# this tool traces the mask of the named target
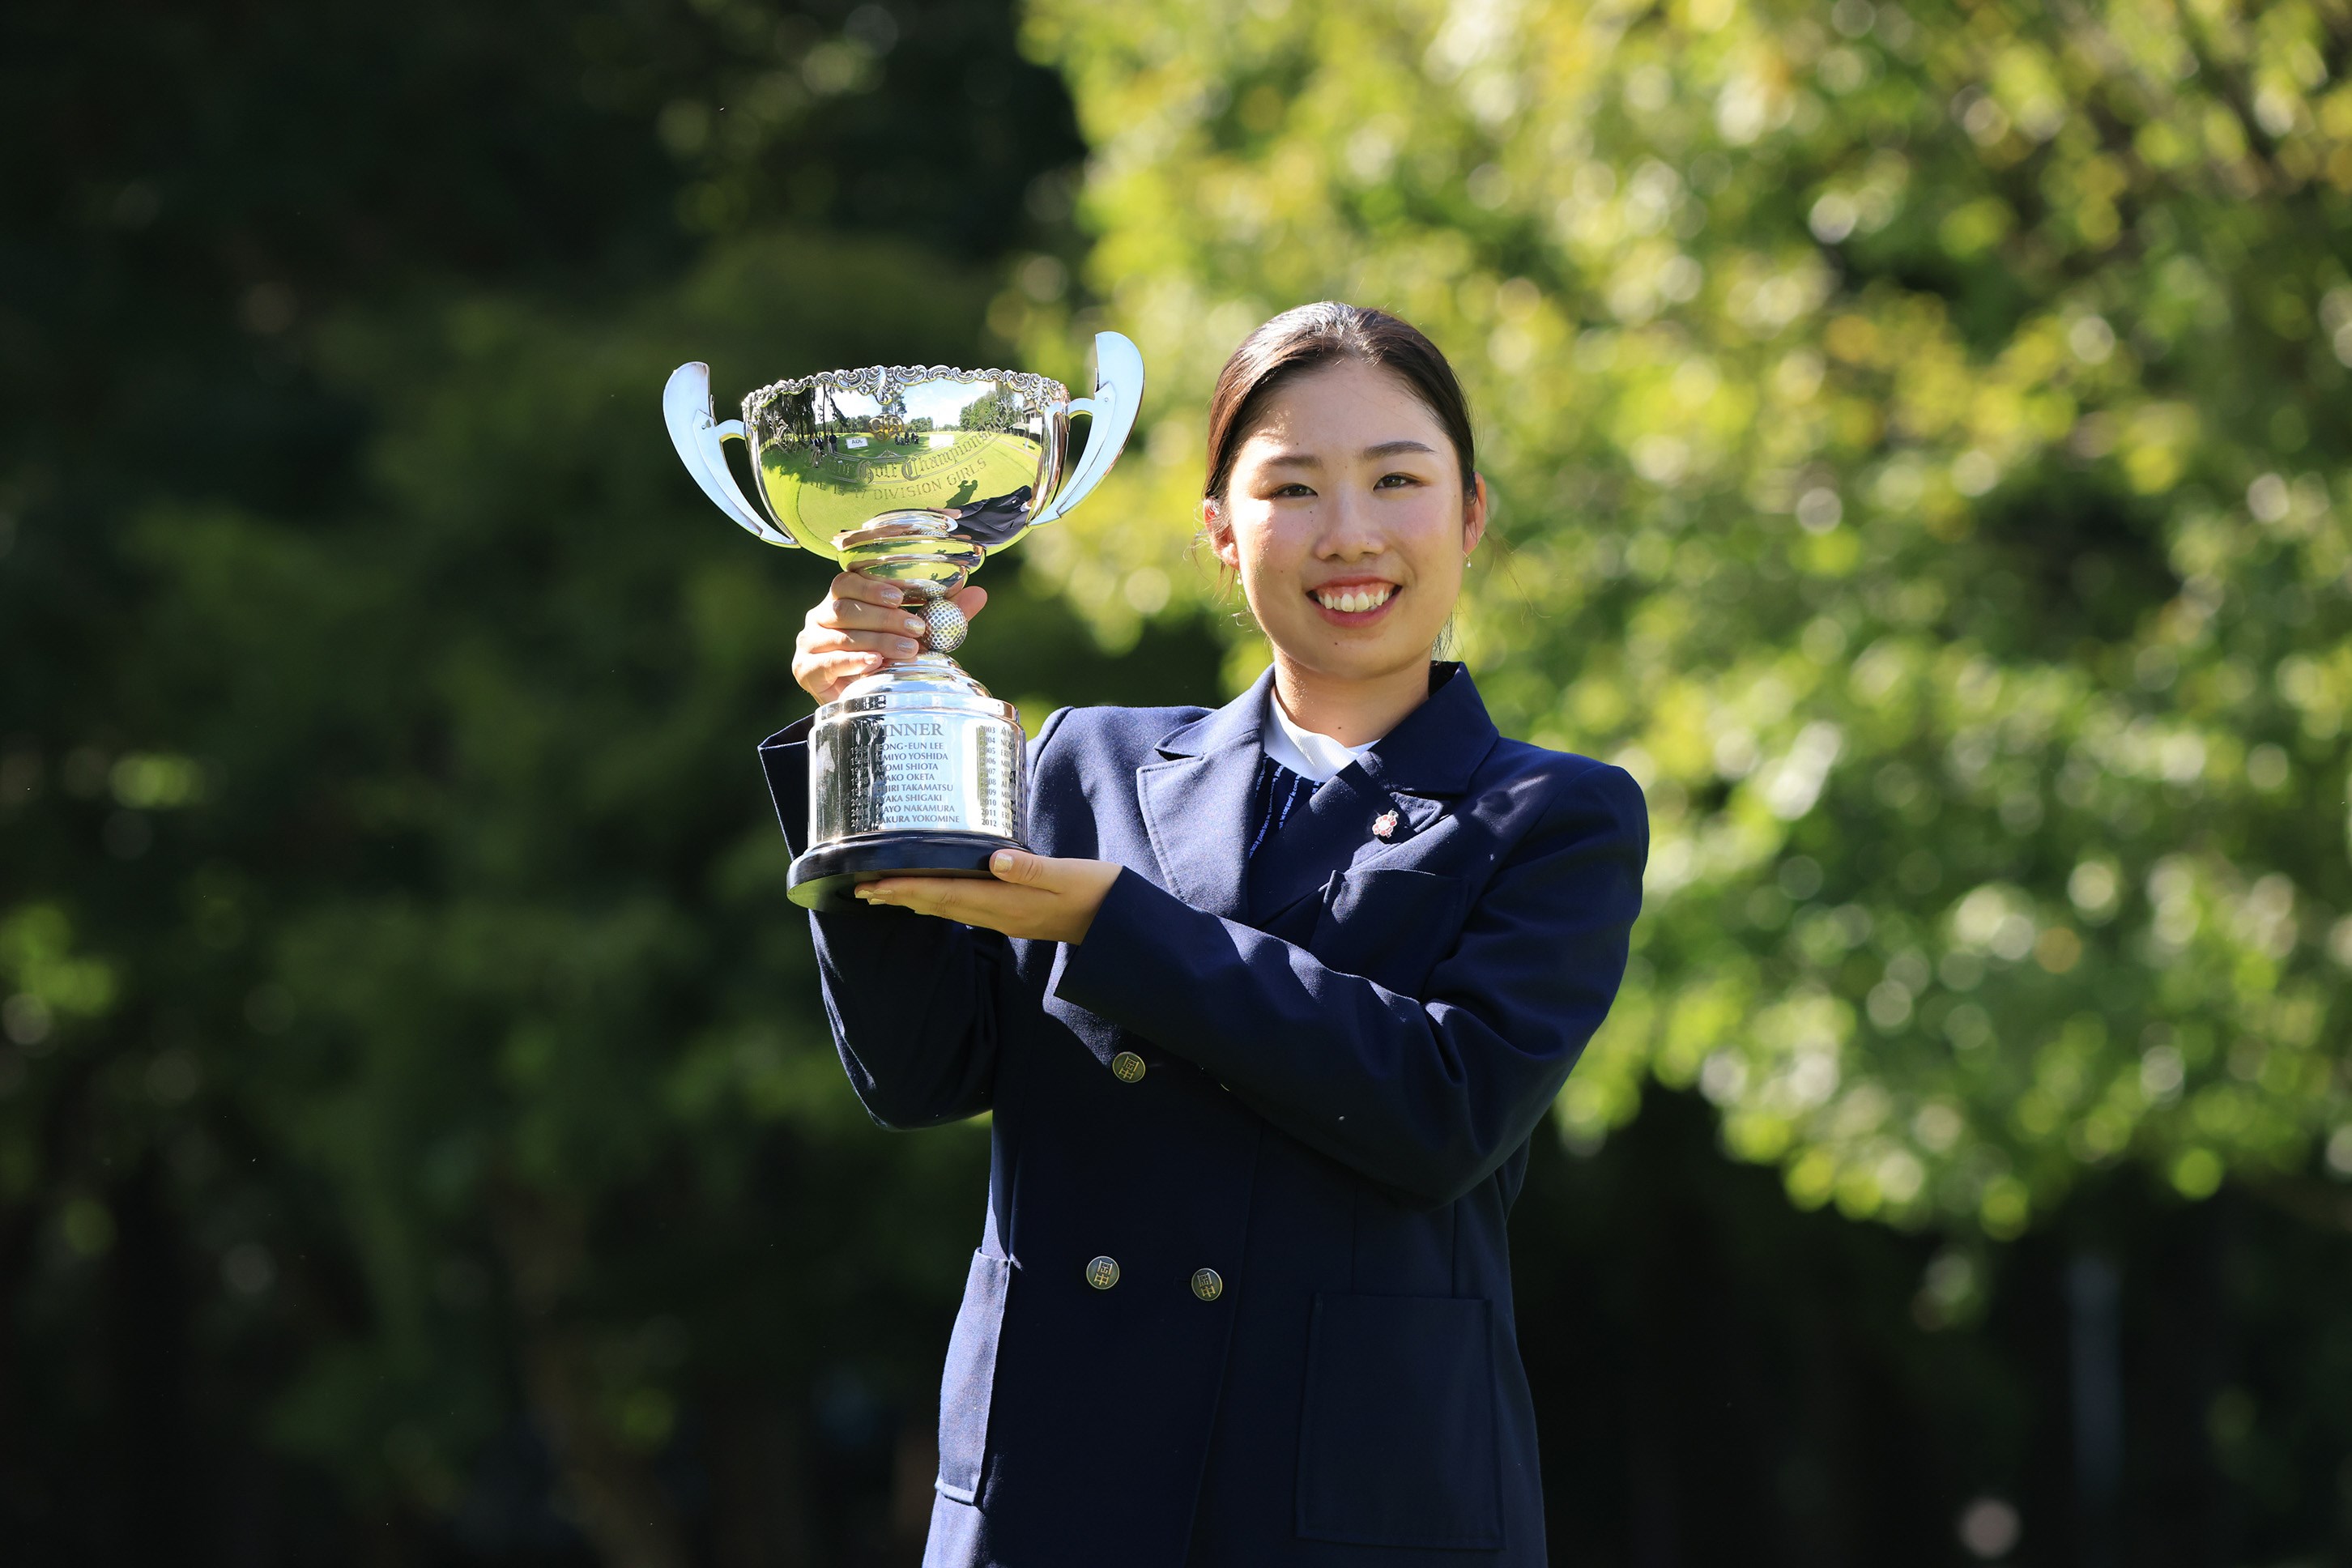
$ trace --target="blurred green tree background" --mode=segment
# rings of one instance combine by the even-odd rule
[[[1332,295],[1398,309],[1447,346],[1471,387],[1500,524],[1460,627],[1464,651],[1507,731],[1623,762],[1650,791],[1656,847],[1627,994],[1561,1100],[1517,1219],[1524,1327],[1564,1563],[2352,1563],[2352,837],[2345,724],[2352,701],[2352,12],[2342,4],[1569,4],[1562,0],[937,0],[175,7],[31,2],[0,24],[0,1524],[26,1562],[736,1564],[913,1562],[929,1499],[928,1403],[984,1178],[984,1129],[889,1138],[865,1122],[834,1064],[751,745],[803,709],[784,666],[823,564],[754,550],[677,470],[655,405],[672,364],[709,359],[722,398],[789,371],[882,361],[1020,363],[1077,379],[1096,325],[1136,335],[1152,370],[1145,426],[1101,497],[998,565],[968,663],[1033,717],[1063,701],[1217,701],[1264,654],[1187,552],[1209,381],[1240,335],[1277,308]]]
[[[1596,1140],[1631,1115],[1645,1079],[1704,1089],[1740,1156],[1781,1163],[1798,1203],[2017,1234],[2086,1166],[2137,1157],[2201,1198],[2231,1170],[2269,1184],[2352,1174],[2352,1076],[2344,1071],[2342,983],[2352,958],[2343,724],[2352,695],[2346,462],[2352,454],[2352,86],[2338,81],[2352,20],[2341,5],[1944,7],[1566,5],[1129,6],[1044,2],[1032,30],[1072,77],[1094,145],[1095,283],[1154,352],[1163,415],[1128,508],[1104,506],[1063,537],[1053,565],[1108,626],[1161,600],[1168,539],[1127,517],[1178,518],[1197,484],[1196,414],[1225,340],[1283,301],[1323,296],[1386,300],[1457,347],[1475,384],[1509,554],[1465,628],[1468,656],[1519,733],[1620,757],[1650,789],[1658,833],[1638,981],[1560,1107],[1571,1135]]]

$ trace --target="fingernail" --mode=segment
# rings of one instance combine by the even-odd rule
[[[1013,851],[998,851],[992,856],[991,866],[992,871],[1000,874],[1009,872],[1015,865],[1015,857]]]
[[[902,657],[910,656],[917,651],[916,644],[910,640],[903,639],[893,639],[893,651]]]
[[[927,629],[926,623],[919,617],[911,616],[904,617],[902,629],[911,636],[919,637]]]
[[[903,590],[894,585],[881,584],[881,590],[886,603],[894,605],[902,602],[904,597]]]

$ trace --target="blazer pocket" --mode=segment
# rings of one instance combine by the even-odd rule
[[[1330,895],[1307,946],[1323,963],[1347,973],[1360,974],[1401,994],[1416,994],[1437,962],[1452,948],[1460,932],[1464,883],[1456,877],[1401,868],[1375,868],[1338,873],[1332,879]]]
[[[975,1251],[950,1345],[942,1379],[939,1437],[940,1468],[935,1489],[958,1501],[976,1503],[982,1477],[998,1349],[1012,1268],[1011,1261]]]
[[[1297,1489],[1297,1534],[1307,1539],[1377,1546],[1492,1550],[1504,1545],[1496,1430],[1491,1307],[1485,1300],[1321,1294],[1317,1297],[1310,1336]]]

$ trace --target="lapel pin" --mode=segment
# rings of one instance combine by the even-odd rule
[[[1371,826],[1371,831],[1374,837],[1384,841],[1391,839],[1400,822],[1399,813],[1390,809],[1375,818]]]

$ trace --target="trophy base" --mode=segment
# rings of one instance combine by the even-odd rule
[[[948,832],[896,832],[872,839],[820,846],[794,859],[788,874],[788,898],[795,904],[821,912],[848,905],[855,886],[890,875],[987,878],[990,857],[1001,849],[1020,847],[1007,839],[985,835]]]

